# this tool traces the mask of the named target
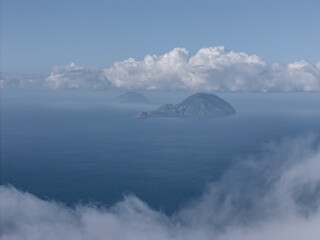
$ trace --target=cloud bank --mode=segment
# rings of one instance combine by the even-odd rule
[[[74,64],[76,63],[72,63],[67,66],[57,66],[53,67],[52,71],[49,76],[45,78],[45,86],[52,89],[81,89],[100,90],[104,90],[110,88],[110,82],[105,78],[101,69],[92,67],[85,67]]]
[[[320,62],[313,65],[305,61],[296,62],[283,65],[276,63],[268,64],[259,57],[255,55],[249,55],[245,53],[231,51],[222,46],[201,48],[194,56],[191,56],[187,50],[183,48],[176,48],[169,52],[159,56],[155,55],[148,55],[141,61],[132,58],[119,62],[114,63],[111,67],[103,69],[91,67],[80,66],[73,63],[67,66],[59,66],[53,67],[52,72],[38,84],[45,88],[56,89],[80,89],[103,90],[111,88],[117,88],[131,90],[177,90],[200,91],[248,91],[261,92],[278,91],[282,92],[297,91],[320,91]],[[12,86],[17,82],[9,78],[1,78],[1,87]]]
[[[291,140],[285,140],[280,143],[272,143],[266,146],[264,153],[241,162],[227,173],[221,181],[211,184],[200,199],[195,200],[172,216],[167,216],[163,213],[152,209],[145,203],[133,196],[126,196],[123,201],[119,202],[110,208],[78,205],[74,208],[70,208],[56,202],[44,201],[31,194],[6,186],[0,186],[1,221],[0,238],[4,240],[71,239],[101,239],[124,240],[128,239],[183,240],[193,239],[204,240],[210,239],[219,240],[232,240],[236,239],[255,240],[299,240],[303,239],[318,240],[320,233],[320,150],[319,139],[313,136],[306,136]]]
[[[31,74],[33,73],[25,74],[16,74],[10,73],[12,74],[5,73],[1,73],[0,84],[0,89],[11,88],[32,89],[40,89],[44,87],[43,85],[44,81],[43,81],[46,76],[42,74]]]
[[[121,62],[116,62],[111,68],[105,69],[105,74],[112,84],[120,88],[134,89],[167,90],[217,91],[260,91],[264,92],[271,91],[320,91],[320,62],[313,66],[305,61],[291,63],[286,66],[276,63],[269,65],[256,55],[251,55],[241,52],[237,53],[226,49],[220,45],[220,47],[201,48],[194,56],[190,56],[189,52],[183,48],[176,48],[169,52],[160,56],[152,55],[147,55],[143,61],[138,61],[132,58]]]

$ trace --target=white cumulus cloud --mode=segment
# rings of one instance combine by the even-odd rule
[[[25,74],[5,73],[1,73],[0,85],[0,89],[3,88],[16,88],[29,89],[31,88],[36,89],[40,89],[44,87],[43,85],[44,81],[43,81],[46,76],[42,74],[31,74],[33,73]]]
[[[100,90],[109,89],[110,83],[104,75],[102,70],[98,68],[92,67],[86,67],[77,65],[74,63],[69,64],[71,65],[65,66],[57,66],[53,67],[52,71],[49,76],[45,77],[45,86],[52,89],[85,89]]]
[[[319,62],[316,67],[304,61],[291,63],[286,66],[276,63],[269,65],[256,55],[251,55],[241,52],[228,51],[224,46],[201,48],[194,56],[190,56],[189,52],[183,48],[176,48],[171,51],[160,56],[154,55],[147,55],[141,62],[132,58],[121,62],[117,62],[111,67],[104,70],[107,77],[113,85],[120,88],[133,89],[181,90],[204,91],[313,91],[320,91],[320,77]]]
[[[278,63],[267,64],[263,59],[255,55],[250,55],[243,52],[236,52],[228,50],[222,46],[201,48],[195,55],[191,56],[185,48],[176,48],[160,56],[154,55],[148,55],[142,60],[137,60],[133,58],[114,63],[110,68],[101,68],[80,66],[73,63],[66,66],[54,66],[49,76],[36,81],[28,76],[20,76],[18,80],[15,76],[2,75],[0,82],[0,87],[5,88],[10,87],[64,89],[78,89],[105,90],[111,88],[117,88],[131,90],[178,90],[201,91],[235,91],[264,92],[277,91],[281,92],[298,91],[320,91],[320,62],[313,65],[303,60],[285,65]]]

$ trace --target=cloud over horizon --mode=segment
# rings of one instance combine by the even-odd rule
[[[34,74],[30,73],[26,74],[21,74],[10,73],[12,74],[6,73],[1,73],[0,85],[0,89],[11,88],[32,89],[36,89],[43,88],[43,81],[46,76],[47,75],[39,74]]]
[[[81,205],[71,208],[55,202],[42,200],[31,194],[21,191],[9,186],[0,186],[1,221],[0,238],[4,240],[71,239],[101,239],[124,240],[129,239],[182,240],[194,239],[203,240],[232,240],[236,239],[245,240],[298,240],[303,239],[318,240],[320,233],[320,149],[319,138],[309,135],[292,139],[286,139],[279,143],[271,143],[267,145],[262,153],[256,156],[252,156],[230,169],[220,181],[211,184],[201,198],[195,200],[172,216],[167,216],[163,212],[152,209],[145,203],[134,196],[128,196],[110,208],[99,207],[92,205]]]
[[[51,89],[81,89],[100,90],[104,90],[110,88],[110,82],[105,78],[101,69],[92,67],[86,67],[77,65],[74,63],[69,64],[71,65],[65,66],[57,66],[53,67],[52,71],[49,76],[45,77],[45,86]]]
[[[313,66],[309,63],[305,61],[291,63],[285,66],[278,63],[274,63],[269,65],[256,55],[249,55],[245,53],[229,51],[224,46],[201,48],[194,56],[190,56],[189,52],[183,48],[176,48],[171,51],[160,56],[152,55],[147,55],[142,61],[138,61],[132,58],[121,62],[117,62],[111,67],[104,70],[107,77],[113,85],[120,88],[133,89],[164,90],[218,91],[255,91],[259,92],[278,91],[320,91],[320,62]]]
[[[238,52],[231,51],[222,46],[202,48],[192,57],[185,48],[176,48],[160,56],[154,55],[147,55],[142,61],[132,58],[114,63],[111,67],[103,69],[91,67],[80,66],[73,63],[67,66],[54,66],[49,76],[38,82],[43,88],[58,89],[78,89],[105,90],[111,88],[117,88],[131,90],[177,90],[200,91],[233,91],[264,92],[277,91],[281,92],[300,91],[320,91],[320,61],[313,65],[303,60],[285,65],[278,63],[267,64],[259,56]],[[1,87],[8,87],[13,86],[18,84],[9,78],[1,78]],[[27,87],[30,85],[21,85],[20,83],[19,87]]]

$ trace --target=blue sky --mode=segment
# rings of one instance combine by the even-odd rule
[[[71,62],[86,66],[109,67],[116,61],[121,61],[130,57],[141,59],[148,54],[155,54],[159,55],[169,51],[176,47],[185,47],[193,54],[202,47],[223,45],[227,48],[234,51],[241,51],[262,57],[267,63],[278,62],[285,64],[290,62],[304,60],[314,64],[320,60],[320,1],[294,1],[194,1],[140,1],[64,0],[32,0],[1,0],[1,70],[5,72],[48,72],[52,66],[69,64]]]

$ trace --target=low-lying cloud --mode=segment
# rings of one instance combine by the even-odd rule
[[[0,89],[11,88],[32,89],[42,89],[44,86],[44,80],[46,76],[47,75],[39,74],[31,74],[33,73],[25,74],[18,74],[10,73],[12,74],[5,73],[1,73],[0,84]]]
[[[102,69],[91,67],[85,67],[74,64],[76,63],[72,63],[67,66],[57,66],[53,67],[52,71],[49,76],[45,78],[44,86],[53,89],[81,89],[100,90],[104,90],[110,88],[110,83],[105,77]]]
[[[0,186],[1,220],[1,239],[6,240],[30,239],[34,240],[41,239],[110,239],[114,240],[139,239],[151,239],[162,240],[166,239],[231,240],[235,239],[256,240],[295,240],[301,239],[318,240],[320,233],[320,146],[318,137],[308,135],[292,140],[285,140],[280,143],[274,143],[268,144],[260,155],[251,157],[243,161],[226,173],[220,181],[211,184],[201,198],[195,200],[172,216],[168,216],[163,213],[152,209],[145,203],[133,196],[126,196],[123,201],[119,202],[110,208],[79,205],[74,208],[70,208],[55,202],[42,200],[33,195],[8,186]]]
[[[251,55],[241,52],[237,53],[221,47],[201,48],[194,56],[190,56],[189,52],[183,48],[176,48],[162,56],[148,55],[142,61],[138,61],[132,58],[124,61],[115,63],[111,68],[105,69],[105,74],[114,86],[130,89],[171,90],[212,91],[260,91],[264,92],[271,91],[320,91],[320,73],[319,62],[315,67],[305,61],[291,63],[286,66],[276,63],[269,65],[256,55]]]
[[[277,63],[268,64],[261,58],[255,55],[251,55],[241,52],[236,52],[228,50],[222,46],[202,48],[192,57],[185,48],[176,48],[160,56],[154,55],[148,55],[142,60],[137,60],[132,58],[119,62],[114,63],[111,67],[103,69],[91,67],[85,67],[77,65],[73,63],[67,66],[54,66],[50,75],[38,82],[43,88],[60,89],[80,89],[103,90],[111,88],[117,88],[131,90],[177,90],[200,91],[250,91],[261,92],[278,91],[282,92],[297,91],[320,91],[320,62],[313,65],[303,60],[285,65]],[[3,87],[13,86],[17,82],[9,78],[2,78],[1,85]]]

